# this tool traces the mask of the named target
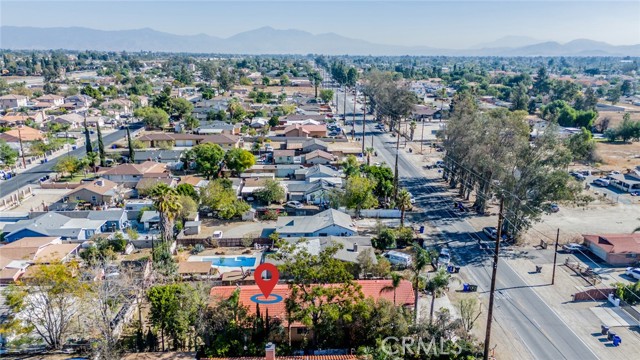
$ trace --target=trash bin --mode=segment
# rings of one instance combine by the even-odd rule
[[[460,269],[460,268],[459,266],[455,266],[454,269],[454,273],[459,273]]]
[[[615,346],[619,346],[621,343],[621,339],[618,335],[614,336],[613,341],[613,345]]]
[[[424,226],[420,226],[419,231],[420,234],[423,234],[425,229],[425,228]]]
[[[609,341],[613,341],[614,337],[616,337],[617,336],[615,332],[611,331],[609,331],[607,337],[607,338]]]
[[[465,283],[463,285],[463,290],[464,292],[468,292],[469,290],[469,284]]]
[[[77,148],[77,146],[76,145],[72,145],[72,150],[76,150]]]
[[[474,292],[477,291],[477,285],[469,285],[469,290],[470,292]]]
[[[601,334],[603,335],[607,335],[609,331],[609,327],[604,325],[601,325]]]
[[[452,265],[448,265],[447,268],[447,272],[449,273],[453,273],[454,271],[454,266]]]

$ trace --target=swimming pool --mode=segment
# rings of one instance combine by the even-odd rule
[[[257,258],[252,256],[251,257],[247,256],[231,256],[227,257],[221,256],[217,256],[213,257],[203,257],[201,261],[211,262],[213,266],[228,267],[255,267]]]

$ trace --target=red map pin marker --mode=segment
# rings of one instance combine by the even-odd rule
[[[259,287],[265,299],[268,298],[279,279],[279,274],[278,270],[276,266],[270,263],[263,263],[256,268],[254,272],[254,278],[256,283]],[[268,271],[271,275],[271,279],[262,279],[262,272]]]

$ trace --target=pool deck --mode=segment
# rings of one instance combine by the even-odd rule
[[[247,258],[252,257],[256,259],[256,260],[253,266],[242,267],[236,266],[222,266],[212,265],[212,267],[216,268],[220,274],[229,272],[234,271],[254,269],[259,265],[262,254],[257,253],[250,255],[210,255],[206,256],[194,255],[190,256],[187,261],[190,262],[203,262],[205,258],[234,258],[243,257]]]

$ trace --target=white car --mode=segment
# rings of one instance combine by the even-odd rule
[[[585,246],[575,243],[570,243],[562,246],[562,248],[565,252],[570,253],[577,252],[581,252],[585,250],[586,250]]]
[[[625,274],[637,280],[640,280],[640,268],[627,267]]]
[[[603,187],[607,187],[610,185],[610,181],[606,179],[600,178],[593,180],[593,184]]]
[[[290,201],[286,203],[287,206],[295,208],[302,208],[303,206],[303,204],[298,201]]]

